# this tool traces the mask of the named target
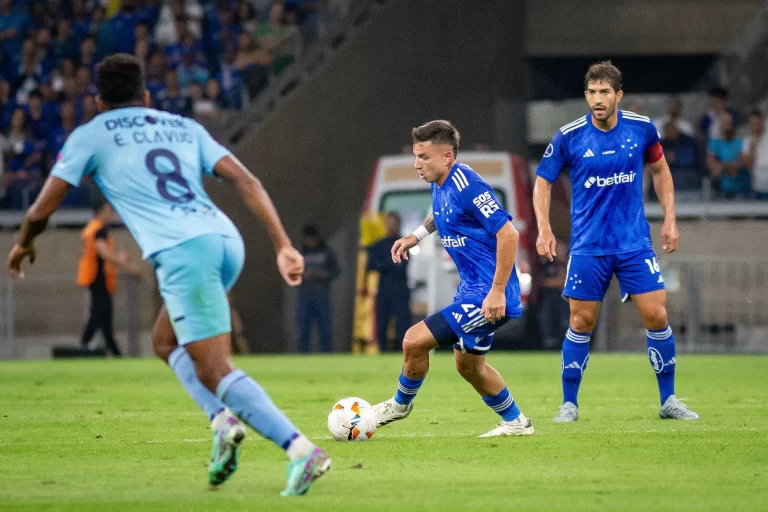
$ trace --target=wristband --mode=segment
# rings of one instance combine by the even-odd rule
[[[430,233],[425,226],[421,225],[412,233],[417,239],[419,242],[426,238]]]

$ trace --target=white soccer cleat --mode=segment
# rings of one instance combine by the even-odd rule
[[[558,423],[573,422],[578,420],[578,409],[576,405],[570,402],[565,402],[559,409],[557,416],[552,420]]]
[[[666,400],[659,413],[662,419],[693,420],[699,419],[698,414],[690,410],[686,405],[681,402],[673,395]]]
[[[501,421],[497,427],[485,434],[478,436],[480,438],[510,436],[517,436],[534,435],[534,429],[531,420],[526,417],[521,413],[514,421]]]
[[[413,408],[413,403],[406,405],[402,405],[395,402],[394,397],[390,399],[375,405],[373,408],[376,415],[377,428],[399,420],[406,418],[411,412]]]

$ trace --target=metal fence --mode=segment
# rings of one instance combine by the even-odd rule
[[[0,359],[16,359],[49,357],[52,346],[58,344],[74,346],[79,344],[80,334],[87,318],[89,303],[88,292],[75,287],[70,276],[29,273],[24,280],[16,281],[6,277],[0,277]],[[123,333],[125,339],[121,347],[128,356],[141,357],[140,339],[142,326],[141,317],[141,281],[133,276],[121,273],[113,303],[115,331]]]
[[[667,305],[669,322],[675,334],[679,350],[694,352],[768,352],[768,257],[701,257],[676,255],[662,259],[661,265],[667,290]],[[618,286],[614,281],[602,306],[595,336],[595,348],[609,351],[641,351],[645,345],[644,327],[636,310],[631,304],[620,304]]]

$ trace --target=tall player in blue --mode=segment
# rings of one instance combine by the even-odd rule
[[[330,459],[290,422],[255,381],[233,365],[230,355],[230,313],[226,292],[234,285],[244,264],[244,243],[234,224],[209,198],[202,184],[203,174],[213,175],[233,183],[246,206],[258,217],[270,235],[281,275],[292,287],[300,283],[304,260],[291,244],[271,200],[261,184],[228,150],[219,144],[195,121],[149,108],[149,97],[140,60],[126,54],[117,54],[103,60],[97,68],[98,105],[102,113],[70,135],[38,198],[26,214],[18,243],[12,250],[7,261],[10,274],[22,278],[21,265],[26,257],[35,262],[34,238],[44,231],[48,220],[72,186],[77,186],[85,176],[91,176],[120,215],[148,259],[153,263],[164,302],[153,331],[154,350],[174,371],[182,385],[212,421],[213,449],[208,471],[210,484],[220,485],[236,470],[240,448],[246,433],[238,417],[288,453],[288,484],[282,495],[302,495],[330,466]]]
[[[443,245],[457,266],[461,280],[452,304],[408,329],[403,340],[404,361],[395,397],[375,405],[378,427],[405,418],[411,413],[414,399],[424,381],[429,368],[429,351],[441,345],[453,346],[457,370],[464,379],[471,384],[490,408],[501,417],[500,425],[480,437],[533,435],[534,431],[530,420],[523,415],[498,372],[486,363],[486,356],[491,347],[494,332],[509,320],[522,314],[519,284],[514,266],[519,234],[511,223],[511,216],[502,208],[490,186],[471,168],[456,161],[460,138],[458,131],[448,121],[432,121],[412,130],[415,168],[421,178],[432,185],[432,214],[415,232],[395,242],[392,248],[392,258],[396,264],[408,258],[408,251],[432,232],[439,231]]]
[[[599,307],[614,274],[618,277],[623,301],[634,300],[647,330],[648,356],[657,378],[661,404],[661,418],[693,420],[699,418],[674,396],[674,376],[676,363],[675,342],[667,317],[664,283],[651,241],[650,228],[645,216],[642,193],[642,175],[645,164],[650,165],[654,185],[665,216],[661,232],[663,248],[669,254],[677,249],[678,231],[675,217],[673,181],[660,144],[657,130],[648,118],[631,112],[617,110],[623,94],[621,72],[608,61],[591,65],[585,77],[585,96],[590,108],[590,113],[564,126],[555,134],[538,167],[534,195],[534,205],[539,229],[537,252],[551,261],[555,255],[555,240],[549,221],[551,188],[564,166],[568,165],[572,191],[572,223],[571,248],[566,283],[563,293],[570,303],[570,325],[562,345],[562,371],[563,403],[554,421],[569,422],[578,420],[578,391],[589,357],[589,344],[597,319]]]

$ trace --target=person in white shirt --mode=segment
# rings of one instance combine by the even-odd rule
[[[686,135],[690,137],[695,137],[695,130],[693,124],[689,121],[681,118],[682,106],[682,101],[678,98],[672,98],[667,103],[666,107],[667,115],[653,120],[654,125],[660,128],[665,126],[669,123],[674,123],[679,133]]]
[[[768,200],[768,130],[765,129],[765,120],[763,114],[758,110],[754,110],[750,116],[749,123],[749,135],[745,137],[743,146],[742,157],[742,162],[743,166],[751,170],[752,176],[752,189],[757,199]]]

